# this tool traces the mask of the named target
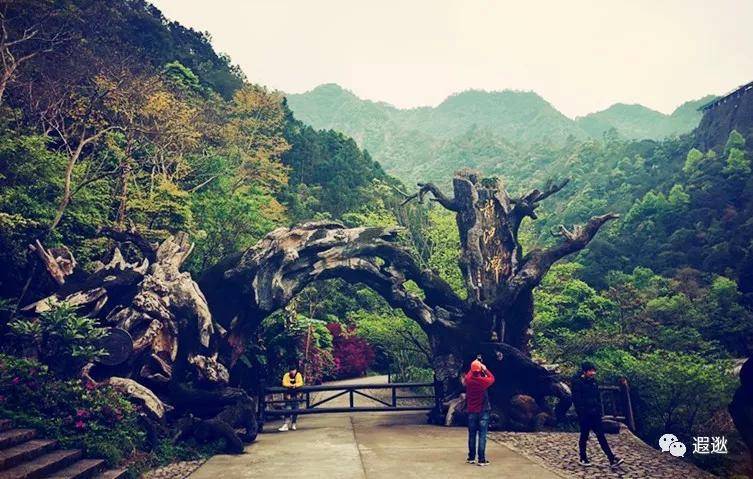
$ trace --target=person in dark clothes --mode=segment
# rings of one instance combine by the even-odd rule
[[[478,442],[478,466],[487,466],[489,462],[485,456],[485,451],[491,407],[488,396],[487,390],[495,381],[494,376],[480,360],[476,359],[471,364],[470,371],[461,379],[466,389],[466,410],[468,417],[468,452],[467,464],[475,463]]]
[[[600,392],[595,378],[596,368],[594,364],[589,362],[584,362],[579,373],[572,378],[572,398],[579,421],[580,431],[579,446],[580,464],[586,467],[591,466],[586,450],[587,442],[589,438],[590,431],[594,432],[601,447],[613,468],[624,462],[613,454],[604,434],[602,424],[602,406]]]

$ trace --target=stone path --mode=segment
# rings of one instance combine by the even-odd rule
[[[176,462],[147,472],[142,474],[141,479],[185,479],[205,462],[205,459],[198,459],[200,460],[182,461]]]
[[[489,441],[486,454],[492,464],[485,468],[465,464],[467,434],[464,428],[445,428],[427,425],[424,413],[358,413],[303,416],[299,418],[298,430],[280,433],[275,430],[279,422],[265,424],[265,432],[240,455],[219,455],[212,458],[191,475],[191,479],[267,478],[282,479],[311,478],[333,479],[462,478],[466,477],[552,479],[562,477],[501,443]],[[374,405],[369,399],[356,397],[356,405]],[[347,405],[347,397],[332,399],[332,405]],[[370,382],[386,382],[384,377],[366,378]],[[361,383],[364,379],[351,381]]]
[[[592,479],[610,477],[615,478],[710,479],[715,477],[690,463],[653,448],[632,434],[625,428],[618,434],[608,434],[607,439],[614,453],[626,461],[614,471],[609,468],[608,463],[593,434],[588,445],[589,458],[594,465],[589,468],[584,468],[578,464],[578,434],[559,432],[524,433],[502,432],[490,432],[490,439],[511,448],[552,471],[565,477]]]

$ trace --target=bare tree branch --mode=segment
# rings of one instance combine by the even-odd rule
[[[233,269],[222,273],[223,280],[230,280],[253,290],[254,305],[261,317],[277,309],[289,301],[312,281],[339,277],[351,282],[364,283],[385,298],[392,307],[400,309],[426,329],[430,329],[436,324],[451,324],[450,317],[459,310],[463,303],[447,284],[433,272],[421,269],[410,254],[398,245],[392,244],[397,232],[390,228],[344,228],[340,223],[306,223],[294,228],[280,228],[270,233],[254,247],[246,252]],[[409,291],[404,284],[410,280],[414,281],[424,292],[424,298]]]
[[[512,282],[515,287],[522,286],[532,287],[538,284],[543,276],[555,262],[569,255],[584,249],[595,236],[601,227],[609,221],[619,218],[619,214],[613,213],[593,217],[584,225],[576,225],[570,230],[560,225],[558,233],[552,233],[565,239],[564,241],[550,248],[543,250],[533,250],[523,258],[523,266]]]
[[[459,206],[455,200],[446,196],[437,186],[432,183],[418,183],[419,191],[416,193],[409,195],[396,190],[405,196],[405,200],[400,205],[404,205],[417,198],[419,203],[423,203],[425,195],[430,192],[433,196],[432,201],[436,201],[445,208],[451,211],[459,212]]]
[[[559,183],[552,180],[547,181],[543,191],[536,189],[531,190],[530,192],[520,197],[509,199],[513,207],[510,213],[514,233],[516,237],[521,223],[526,216],[536,220],[538,217],[535,211],[539,203],[545,199],[560,191],[569,183],[570,179],[568,177]]]
[[[188,191],[192,193],[202,188],[210,183],[217,178],[217,175],[212,175],[206,180],[188,190]]]
[[[514,203],[522,202],[537,203],[560,191],[562,189],[569,183],[570,179],[566,177],[562,182],[558,183],[550,179],[546,184],[543,191],[536,189],[531,190],[529,193],[519,198],[510,200]]]
[[[431,363],[432,357],[430,349],[413,334],[410,330],[406,329],[398,329],[397,332],[405,339],[410,342],[415,346],[415,350],[421,354],[426,358],[429,363]]]
[[[388,241],[380,240],[376,240],[360,246],[352,253],[360,255],[378,257],[388,262],[386,266],[399,270],[408,280],[412,280],[424,293],[426,303],[430,306],[454,307],[459,309],[464,306],[464,302],[438,274],[427,268],[421,268],[414,257],[407,250]]]

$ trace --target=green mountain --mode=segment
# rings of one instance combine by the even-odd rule
[[[530,143],[539,141],[541,137],[547,137],[556,142],[563,142],[570,136],[585,137],[584,132],[571,120],[562,114],[537,94],[532,92],[514,91],[491,92],[476,90],[470,90],[452,95],[435,108],[425,107],[405,111],[393,108],[389,109],[394,120],[408,129],[415,129],[439,138],[451,138],[463,133],[472,127],[491,130],[502,137],[521,143]]]
[[[524,169],[532,150],[540,151],[539,144],[561,147],[573,141],[602,137],[607,130],[615,129],[620,137],[627,139],[656,139],[688,133],[696,127],[701,117],[698,107],[711,97],[685,103],[669,116],[642,106],[617,104],[605,110],[573,120],[564,115],[536,93],[510,90],[498,92],[471,90],[452,95],[436,107],[400,109],[386,103],[364,100],[335,84],[325,84],[305,93],[287,95],[288,104],[298,118],[316,128],[340,131],[354,138],[360,146],[368,150],[385,169],[409,184],[419,181],[447,181],[451,174],[460,167],[470,166],[489,173]]]
[[[675,136],[691,132],[699,123],[703,114],[697,109],[715,97],[710,95],[700,99],[687,102],[678,107],[672,114],[667,115],[638,104],[615,104],[604,110],[587,115],[576,119],[577,124],[590,135],[598,138],[610,129],[615,129],[621,137],[628,139],[660,139],[671,136]]]

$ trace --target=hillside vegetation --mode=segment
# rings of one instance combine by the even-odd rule
[[[335,84],[325,84],[305,93],[287,95],[289,105],[298,117],[316,128],[337,130],[351,136],[390,172],[408,184],[418,181],[447,181],[447,176],[459,168],[469,166],[485,171],[504,169],[512,176],[542,146],[561,146],[588,139],[601,139],[603,135],[613,130],[622,139],[659,139],[690,133],[702,119],[698,108],[714,97],[710,96],[683,104],[669,116],[639,105],[616,104],[605,110],[571,120],[534,92],[510,91],[493,92],[470,90],[452,95],[436,107],[423,107],[411,109],[398,109],[388,104],[364,100]]]

